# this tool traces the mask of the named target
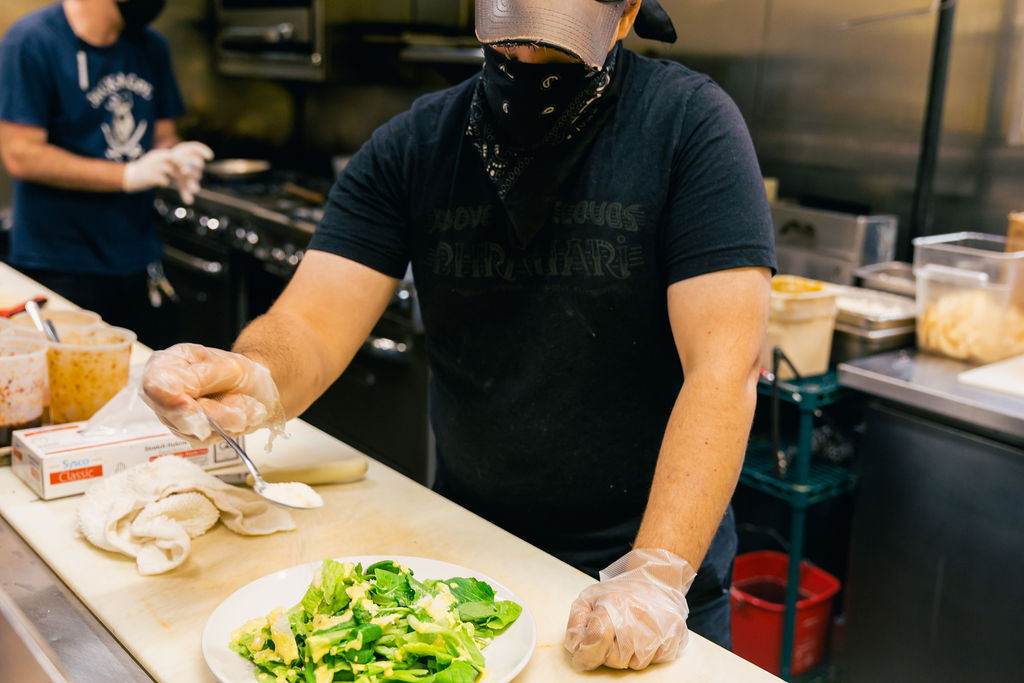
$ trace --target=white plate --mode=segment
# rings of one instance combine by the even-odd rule
[[[265,615],[277,607],[290,608],[301,600],[322,562],[314,562],[278,571],[251,582],[226,598],[211,614],[202,633],[202,650],[205,661],[216,678],[223,683],[254,683],[256,668],[251,662],[229,649],[230,635],[248,620]],[[417,579],[442,579],[454,577],[472,577],[486,582],[494,589],[497,600],[512,600],[523,607],[521,615],[505,632],[495,638],[483,651],[488,671],[487,683],[504,683],[513,679],[526,665],[536,646],[536,623],[524,601],[503,585],[481,573],[453,564],[431,559],[404,556],[376,555],[335,558],[339,561],[361,563],[364,567],[383,560],[392,560],[411,569]]]

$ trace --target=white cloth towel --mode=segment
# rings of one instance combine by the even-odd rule
[[[180,565],[188,556],[193,538],[204,533],[220,519],[230,530],[243,535],[262,535],[295,529],[295,525],[288,511],[269,503],[250,490],[236,487],[221,481],[197,465],[175,456],[165,456],[102,480],[88,489],[77,510],[78,528],[85,538],[98,547],[136,557],[139,573],[146,575],[163,573]]]

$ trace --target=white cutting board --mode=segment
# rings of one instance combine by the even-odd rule
[[[981,388],[1014,395],[1024,397],[1024,355],[961,372],[958,376],[958,382]]]

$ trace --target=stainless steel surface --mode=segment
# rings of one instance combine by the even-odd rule
[[[67,680],[85,683],[125,683],[134,681],[152,683],[152,679],[120,644],[7,523],[0,517],[0,590],[32,629],[22,629],[21,638],[40,636],[35,653],[54,657],[49,664],[39,664],[48,673],[63,672]],[[8,676],[4,667],[15,654],[4,649],[0,654],[0,680],[12,682],[32,679]]]
[[[217,261],[212,261],[191,255],[175,247],[169,246],[165,246],[165,257],[178,265],[198,271],[211,274],[218,274],[223,270],[224,264]]]
[[[203,174],[221,178],[231,178],[248,177],[269,171],[271,166],[269,161],[258,159],[228,158],[215,160],[206,164],[203,169]]]
[[[44,321],[38,304],[34,300],[30,300],[25,303],[25,310],[28,314],[37,330],[44,333],[52,342],[59,342],[56,332],[51,323],[48,327],[45,323],[49,321]]]
[[[236,0],[218,0],[215,4],[217,27],[215,42],[216,65],[220,73],[237,76],[256,76],[314,81],[322,81],[326,79],[325,57],[329,47],[325,30],[325,11],[332,6],[344,4],[327,0],[312,0],[302,3],[240,2]]]
[[[292,0],[288,2],[269,0],[217,0],[215,5],[218,28],[216,38],[216,61],[218,69],[224,74],[315,81],[331,81],[335,71],[344,71],[336,52],[346,42],[361,40],[408,45],[414,50],[410,56],[420,61],[450,61],[455,54],[464,60],[465,39],[472,36],[473,4],[470,0],[435,0],[428,2],[413,0]],[[423,43],[422,34],[431,37],[430,43]]]
[[[217,422],[207,415],[207,421],[211,427],[228,445],[240,458],[252,477],[253,481],[251,488],[255,493],[271,503],[283,507],[295,509],[310,509],[320,506],[287,503],[267,495],[269,484],[262,476],[255,464],[238,442],[225,431]]]
[[[833,285],[832,289],[837,290],[837,325],[843,325],[864,332],[875,332],[897,328],[904,330],[909,327],[912,333],[916,320],[916,303],[914,299],[859,287],[840,285]]]
[[[897,214],[901,227],[908,226],[925,110],[932,47],[937,21],[937,3],[927,0],[862,0],[853,4],[811,0],[661,0],[681,35],[673,46],[632,38],[626,44],[708,73],[733,96],[749,124],[764,173],[779,178],[779,196],[821,200],[834,206],[855,205],[862,211]],[[1017,0],[974,0],[958,3],[936,178],[932,234],[965,229],[1004,232],[1007,212],[1023,205],[1019,189],[1024,179],[1024,146],[1019,145],[1024,114],[1024,5]]]
[[[841,363],[894,350],[914,347],[916,335],[914,326],[872,330],[842,324],[837,322],[833,332],[830,363]]]
[[[915,409],[931,413],[952,422],[1018,445],[1024,444],[1024,399],[961,384],[957,380],[957,374],[973,366],[956,360],[910,350],[901,350],[838,364],[838,379],[840,384]]]
[[[61,683],[68,680],[56,664],[57,658],[44,643],[40,635],[12,601],[0,589],[0,680],[9,681],[16,680],[20,683]]]
[[[779,272],[848,285],[853,285],[855,269],[865,264],[889,261],[894,257],[897,237],[897,219],[893,216],[869,216],[809,208],[785,202],[772,202],[771,209],[774,226]]]
[[[916,277],[911,263],[898,261],[890,261],[881,263],[865,265],[855,270],[855,285],[912,298],[916,297]]]

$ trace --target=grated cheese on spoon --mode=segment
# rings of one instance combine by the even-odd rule
[[[295,507],[304,508],[322,507],[324,503],[321,496],[307,484],[298,482],[269,483],[261,492],[263,496],[276,502]]]

